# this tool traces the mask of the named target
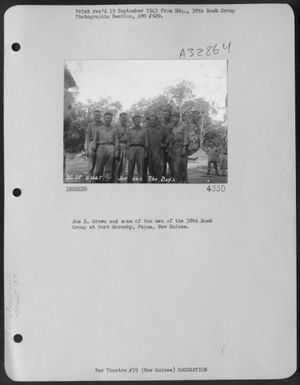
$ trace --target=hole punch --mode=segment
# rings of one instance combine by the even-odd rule
[[[13,336],[15,342],[18,343],[22,342],[23,338],[21,334],[15,334],[14,337]]]
[[[21,46],[19,43],[15,42],[16,43],[13,43],[11,47],[13,51],[17,52],[18,51],[20,50]]]
[[[20,188],[17,188],[13,189],[13,194],[15,197],[19,197],[21,194],[21,189]]]

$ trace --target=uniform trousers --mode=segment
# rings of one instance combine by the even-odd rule
[[[101,144],[97,146],[96,155],[96,161],[94,171],[94,176],[97,177],[99,182],[112,182],[112,173],[114,153],[114,145],[112,144]]]
[[[134,182],[133,181],[133,177],[135,168],[135,165],[137,167],[138,179],[139,182],[142,182],[143,178],[143,168],[145,156],[145,150],[143,146],[139,145],[131,145],[128,150],[128,178],[127,182],[130,183]]]

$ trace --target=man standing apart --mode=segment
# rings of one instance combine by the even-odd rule
[[[226,139],[223,139],[219,147],[219,163],[221,174],[222,175],[226,175],[227,165],[227,155],[228,153],[227,148],[227,144]]]
[[[119,114],[119,122],[116,126],[117,133],[119,144],[119,149],[118,153],[116,153],[114,160],[114,181],[118,183],[121,179],[121,177],[124,173],[126,165],[126,156],[127,140],[128,118],[127,113],[123,112]]]
[[[189,136],[187,127],[185,123],[179,121],[179,113],[175,112],[172,112],[171,120],[174,125],[171,135],[170,140],[169,150],[171,161],[171,165],[173,173],[173,177],[177,183],[187,183],[187,148],[189,144]]]
[[[150,182],[156,182],[160,183],[162,180],[164,165],[164,157],[165,149],[168,143],[169,136],[164,128],[159,125],[158,118],[154,113],[150,113],[149,118],[149,126],[147,130],[148,134],[149,148],[149,155],[148,153],[149,161],[149,170]]]
[[[98,109],[94,111],[93,121],[88,124],[86,131],[84,149],[87,155],[88,159],[88,171],[89,181],[93,180],[92,179],[93,174],[96,160],[96,155],[92,145],[96,130],[99,127],[104,124],[101,120],[101,113]]]
[[[128,159],[128,178],[127,182],[132,184],[135,167],[135,165],[137,166],[138,182],[141,183],[143,179],[143,170],[144,160],[147,155],[148,149],[148,136],[145,128],[141,127],[141,116],[137,114],[132,117],[133,123],[133,127],[128,130],[127,133]]]
[[[111,125],[113,114],[110,112],[106,112],[104,115],[104,125],[100,125],[97,129],[95,133],[93,142],[92,147],[96,152],[96,162],[94,170],[94,176],[96,181],[101,182],[105,182],[109,183],[113,181],[113,160],[115,153],[119,151],[119,146],[116,128]]]
[[[212,141],[211,145],[208,150],[208,164],[207,175],[210,175],[211,168],[211,164],[213,164],[215,169],[215,174],[218,175],[218,171],[219,153],[219,146],[216,140],[214,141]]]

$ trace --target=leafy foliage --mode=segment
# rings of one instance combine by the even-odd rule
[[[224,121],[222,122],[215,120],[220,108],[214,103],[209,102],[203,98],[194,96],[194,86],[190,81],[184,80],[175,85],[167,87],[162,94],[152,98],[148,98],[142,97],[137,103],[133,104],[127,112],[130,120],[134,114],[139,113],[142,117],[142,121],[145,122],[145,116],[151,111],[157,115],[161,123],[163,122],[163,112],[166,107],[170,107],[180,113],[180,119],[184,121],[187,125],[189,130],[190,140],[189,153],[193,153],[200,147],[207,147],[213,140],[227,137],[227,118],[226,109],[224,112]],[[93,118],[93,113],[95,109],[99,109],[103,116],[105,111],[111,111],[114,116],[113,123],[117,123],[118,115],[122,110],[122,106],[120,102],[111,99],[110,97],[100,98],[96,101],[89,100],[85,103],[79,102],[77,98],[80,89],[76,88],[72,92],[72,110],[71,114],[72,120],[64,123],[64,136],[65,150],[71,152],[78,152],[83,151],[86,128]]]

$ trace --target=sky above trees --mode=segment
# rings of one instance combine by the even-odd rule
[[[65,64],[72,74],[76,82],[79,91],[76,98],[80,102],[85,103],[89,100],[96,101],[103,97],[108,97],[120,102],[124,110],[128,110],[133,104],[137,103],[143,98],[154,98],[165,93],[166,88],[176,85],[184,80],[192,83],[194,97],[202,98],[214,104],[220,111],[215,117],[221,119],[224,112],[227,92],[227,62],[224,60],[128,60],[78,61],[68,60]]]

